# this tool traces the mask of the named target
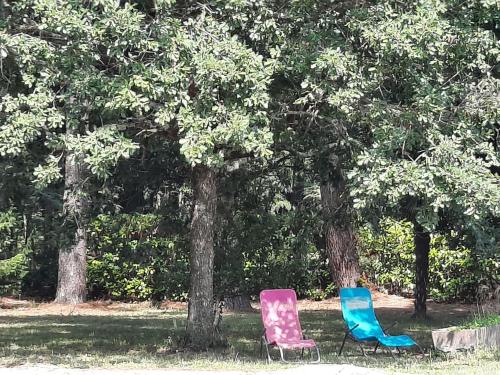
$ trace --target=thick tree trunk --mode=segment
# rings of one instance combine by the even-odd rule
[[[356,245],[356,239],[352,228],[350,211],[347,199],[348,195],[343,178],[341,173],[337,173],[334,178],[323,182],[320,187],[321,199],[323,214],[325,222],[324,235],[325,237],[326,249],[333,281],[337,288],[350,287],[355,287],[356,283],[359,278],[359,266]]]
[[[214,345],[215,337],[214,323],[215,316],[213,294],[213,272],[214,250],[214,227],[217,199],[216,174],[214,170],[206,166],[200,165],[193,169],[192,181],[194,197],[194,208],[191,226],[190,289],[187,330],[187,345],[196,350],[204,350]]]
[[[358,260],[356,248],[356,239],[354,234],[350,225],[345,228],[336,227],[335,225],[328,225],[325,231],[326,249],[329,260],[330,268],[332,275],[332,280],[338,289],[346,287],[356,287],[357,280],[359,279],[359,273]]]
[[[87,250],[87,238],[86,231],[87,227],[89,203],[85,187],[85,173],[82,161],[82,156],[71,152],[66,156],[65,169],[64,210],[65,220],[65,232],[67,239],[59,251],[58,276],[58,282],[55,303],[75,304],[84,302],[86,297],[86,278],[87,262],[86,258]],[[67,133],[71,134],[75,130],[68,130]]]
[[[420,319],[426,318],[426,310],[427,288],[429,276],[429,262],[430,240],[430,234],[424,230],[422,226],[415,222],[414,227],[414,243],[416,259],[415,268],[415,306],[414,317]]]

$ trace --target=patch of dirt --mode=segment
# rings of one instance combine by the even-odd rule
[[[70,316],[68,315],[97,315],[101,316],[112,315],[127,315],[135,313],[139,313],[149,309],[154,309],[150,302],[132,303],[128,303],[102,300],[94,301],[90,301],[85,303],[74,305],[66,305],[54,303],[37,303],[32,301],[12,300],[5,301],[1,298],[0,303],[0,315],[10,315],[13,313],[5,310],[10,310],[15,309],[18,316],[56,315]]]
[[[376,291],[372,291],[372,297],[375,308],[385,308],[409,310],[413,309],[413,301],[414,300],[398,296],[381,293]],[[340,310],[341,309],[339,297],[334,297],[321,301],[299,300],[298,305],[300,310]]]
[[[23,308],[30,307],[34,304],[31,301],[23,300],[16,299],[11,297],[0,297],[0,309],[10,309]]]
[[[160,309],[163,309],[169,311],[176,311],[187,310],[187,302],[169,301],[163,301],[160,305]]]
[[[147,310],[158,311],[150,302],[128,303],[104,300],[92,301],[72,306],[49,303],[37,303],[32,301],[0,297],[0,315],[9,315],[13,313],[5,310],[16,309],[16,315],[67,315],[126,315],[143,312]],[[406,313],[411,314],[413,310],[413,299],[393,295],[389,295],[376,291],[372,291],[372,295],[375,309],[397,314]],[[451,304],[428,302],[428,312],[430,316],[439,316],[443,314],[456,317],[465,316],[476,310],[476,306],[472,305],[455,303]],[[340,300],[337,296],[323,301],[301,300],[297,303],[300,311],[340,311]],[[159,309],[169,311],[187,312],[187,302],[165,301],[160,304]],[[252,306],[256,311],[260,310],[259,302],[253,302]]]
[[[394,295],[391,295],[372,290],[372,297],[375,310],[385,310],[389,313],[400,314],[412,314],[414,309],[414,304],[413,299]],[[456,303],[438,303],[430,301],[426,304],[429,316],[440,316],[444,314],[449,316],[458,317],[466,316],[475,311],[477,305]],[[341,311],[340,300],[338,296],[321,301],[303,300],[298,300],[298,309],[304,311]],[[254,302],[253,307],[259,309],[259,304]]]

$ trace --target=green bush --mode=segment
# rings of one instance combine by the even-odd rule
[[[88,266],[88,288],[90,298],[109,298],[121,300],[140,300],[155,299],[186,300],[189,288],[189,246],[187,228],[177,223],[166,223],[159,215],[122,214],[118,215],[100,215],[90,225],[90,246]],[[318,299],[328,298],[333,292],[326,261],[313,242],[307,226],[301,225],[302,218],[286,214],[251,217],[238,217],[233,226],[223,226],[216,245],[216,252],[214,276],[215,295],[219,297],[243,294],[256,297],[263,288],[294,288],[300,296]]]
[[[387,219],[382,222],[381,233],[377,234],[369,228],[364,228],[359,232],[360,250],[360,265],[365,278],[370,282],[382,287],[394,294],[413,294],[415,260],[413,238],[413,226],[409,223]],[[431,249],[429,255],[429,284],[428,288],[430,297],[438,301],[466,301],[470,302],[475,300],[479,286],[484,285],[494,286],[500,278],[500,258],[490,256],[482,256],[465,247],[451,248],[446,238],[441,236],[433,236],[431,240]]]
[[[500,325],[500,314],[478,314],[480,315],[475,315],[468,319],[462,322],[456,329],[472,329],[497,325]]]
[[[62,221],[49,219],[42,210],[32,210],[36,207],[24,207],[20,208],[12,207],[0,212],[0,294],[19,295],[32,297],[53,298],[57,283],[58,250],[60,245],[59,236]]]
[[[16,281],[23,278],[27,272],[27,258],[25,254],[20,253],[8,259],[0,260],[0,279],[3,281]]]
[[[216,292],[222,295],[243,294],[253,297],[257,297],[261,290],[272,288],[294,288],[300,297],[306,297],[319,300],[329,297],[333,292],[325,252],[321,250],[315,240],[315,232],[310,229],[319,227],[315,219],[295,211],[277,213],[272,212],[242,213],[235,217],[229,232],[223,234],[223,243],[219,240],[216,250],[215,273]]]
[[[133,300],[160,299],[184,300],[187,295],[189,278],[188,267],[188,252],[184,237],[180,234],[167,234],[164,228],[172,228],[176,223],[165,223],[160,216],[151,214],[121,214],[119,215],[100,215],[90,225],[91,250],[88,265],[88,287],[90,297],[97,298],[106,297],[116,299]],[[181,233],[177,229],[172,232]]]
[[[30,261],[29,257],[31,252],[23,236],[23,224],[15,210],[0,212],[0,256],[4,259],[0,259],[0,294],[17,294],[21,293],[22,284],[28,274]]]
[[[21,293],[22,283],[24,279],[28,273],[28,259],[26,255],[21,253],[7,259],[0,260],[0,293],[4,295],[15,294]]]
[[[23,223],[15,209],[0,212],[0,256],[4,259],[0,259],[0,294],[20,294],[22,289],[23,284],[29,272],[29,268],[31,251],[26,244],[26,239],[24,238]]]
[[[413,229],[410,223],[403,222],[399,223],[387,220],[382,223],[381,234],[378,234],[366,227],[359,231],[360,261],[360,267],[365,276],[369,281],[386,288],[392,294],[403,294],[411,292],[413,288],[414,272],[413,235]]]

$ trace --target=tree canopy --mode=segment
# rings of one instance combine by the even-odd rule
[[[272,281],[271,270],[289,270],[280,280],[315,296],[364,282],[363,259],[358,263],[367,224],[383,229],[389,217],[411,223],[414,237],[416,315],[425,315],[430,251],[439,236],[445,236],[447,246],[485,258],[485,269],[498,257],[500,102],[500,6],[496,0],[423,0],[408,2],[388,0],[302,1],[234,0],[228,1],[0,0],[0,228],[15,237],[1,248],[16,270],[31,258],[32,268],[51,285],[58,274],[57,301],[74,304],[86,299],[86,276],[111,275],[117,280],[100,283],[114,290],[132,273],[134,282],[111,296],[152,295],[156,298],[184,298],[190,274],[187,344],[198,349],[218,344],[214,300],[228,294],[254,293],[256,288]],[[174,285],[161,272],[169,269]]]

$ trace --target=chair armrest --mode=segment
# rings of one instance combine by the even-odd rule
[[[360,325],[359,323],[357,324],[350,329],[346,331],[348,332],[346,333],[350,333]]]
[[[384,329],[383,330],[384,334],[388,334],[388,331],[393,328],[399,323],[397,321],[395,322],[388,327]]]

